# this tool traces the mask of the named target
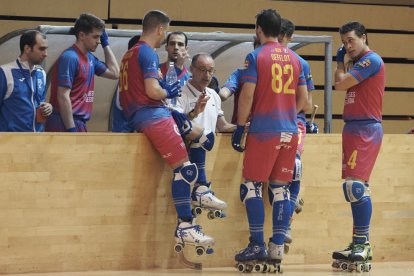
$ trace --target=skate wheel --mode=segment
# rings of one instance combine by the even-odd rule
[[[237,263],[237,268],[239,272],[244,272],[246,269],[246,265],[241,263],[239,263],[238,265]]]
[[[214,220],[215,216],[214,212],[210,211],[209,212],[207,215],[208,219],[212,220],[213,218]]]
[[[205,251],[205,249],[203,247],[199,246],[197,247],[196,248],[196,254],[199,256],[203,255]]]
[[[346,269],[347,271],[349,267],[347,263],[341,263],[340,266],[341,269],[345,271]]]
[[[254,269],[256,272],[263,272],[264,270],[264,265],[262,264],[255,264]]]
[[[206,254],[210,254],[214,253],[214,252],[213,248],[207,248],[206,253]]]
[[[247,263],[245,272],[248,273],[252,272],[253,270],[253,265],[249,264],[248,265]]]
[[[280,265],[278,268],[278,272],[281,273],[283,273],[283,267]]]
[[[201,207],[198,207],[194,208],[194,212],[197,216],[198,215],[202,214],[202,208]]]
[[[222,217],[222,211],[220,210],[216,210],[214,211],[214,215],[217,219],[218,218]]]
[[[183,249],[183,245],[181,244],[176,244],[174,248],[174,249],[176,253],[180,253]]]
[[[364,268],[364,265],[362,264],[357,264],[356,267],[356,271],[358,272],[362,272]]]

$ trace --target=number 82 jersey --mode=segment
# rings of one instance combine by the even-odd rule
[[[255,132],[278,133],[283,132],[298,133],[296,119],[297,114],[296,109],[296,90],[299,85],[306,85],[305,77],[299,60],[295,54],[289,49],[276,42],[268,42],[247,55],[245,62],[245,69],[243,70],[241,80],[242,84],[249,82],[256,85],[254,93],[253,103],[251,113],[251,120],[249,132]]]

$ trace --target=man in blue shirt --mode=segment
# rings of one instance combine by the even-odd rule
[[[46,74],[40,65],[47,56],[48,43],[45,35],[35,30],[31,30],[24,33],[20,39],[20,48],[21,54],[16,60],[7,64],[0,66],[0,131],[7,132],[40,132],[44,130],[44,124],[45,120],[52,112],[52,108],[51,104],[45,102],[46,90]]]

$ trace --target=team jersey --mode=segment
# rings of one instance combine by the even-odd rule
[[[355,62],[352,68],[349,72],[360,83],[348,89],[345,97],[343,117],[345,122],[350,121],[373,120],[379,122],[382,120],[382,103],[385,87],[385,68],[384,63],[379,55],[372,51],[367,51],[360,59]]]
[[[58,87],[63,87],[71,89],[70,96],[72,107],[72,113],[75,118],[86,121],[90,119],[93,106],[94,96],[94,75],[101,75],[107,70],[107,66],[93,55],[89,51],[85,56],[75,44],[62,53],[54,67],[51,83],[51,94],[50,101],[54,108],[54,113],[59,113],[59,104],[57,100],[57,93]]]
[[[296,109],[296,90],[298,85],[306,85],[305,79],[299,59],[287,48],[276,42],[268,42],[247,55],[245,62],[246,69],[243,72],[241,80],[242,84],[248,82],[256,84],[251,112],[251,120],[249,132],[255,132],[278,133],[283,132],[298,133],[296,118],[297,114]]]
[[[21,62],[19,58],[16,61],[0,66],[0,131],[21,132],[38,132],[43,131],[45,125],[36,122],[36,110],[39,106],[41,102],[45,102],[46,90],[46,75],[44,70],[39,66],[35,65],[31,73],[27,62]]]
[[[160,75],[159,70],[159,61],[158,56],[153,48],[151,48],[145,41],[139,41],[136,45],[125,53],[122,59],[120,70],[120,80],[119,84],[120,98],[120,102],[125,115],[129,119],[133,118],[133,122],[130,122],[136,130],[141,131],[145,126],[145,124],[156,119],[172,116],[170,112],[164,105],[161,100],[155,100],[150,98],[146,93],[144,80],[150,78],[159,79]]]
[[[231,93],[234,97],[234,104],[233,113],[231,121],[231,123],[236,124],[237,124],[238,103],[241,87],[240,81],[243,70],[244,69],[236,69],[236,70],[232,72],[232,73],[227,80],[224,85],[224,87],[228,88]]]
[[[306,82],[308,92],[310,92],[315,89],[313,80],[309,64],[308,62],[295,52],[293,52],[298,58],[301,64],[304,75]],[[304,124],[306,124],[306,118],[305,113],[304,111],[300,111],[297,116],[297,119],[303,123]]]

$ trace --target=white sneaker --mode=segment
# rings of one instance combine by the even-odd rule
[[[227,208],[227,204],[223,201],[217,198],[214,194],[208,187],[204,185],[199,185],[201,186],[196,187],[191,198],[192,198],[192,205],[198,207],[206,208],[208,209],[223,210]]]
[[[215,245],[214,244],[214,238],[208,236],[202,232],[201,227],[200,225],[195,224],[195,222],[193,219],[193,223],[185,222],[180,222],[177,226],[175,235],[175,239],[177,243],[182,243],[192,245],[198,245],[207,247]]]

